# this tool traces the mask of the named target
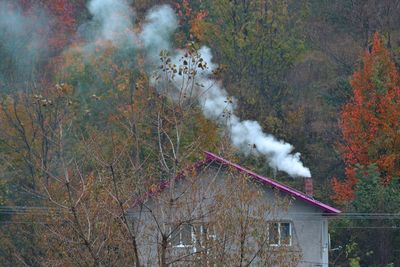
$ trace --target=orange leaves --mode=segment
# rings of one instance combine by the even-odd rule
[[[49,16],[49,23],[52,23],[51,27],[52,29],[50,35],[47,40],[50,47],[55,50],[62,49],[67,43],[69,38],[73,35],[77,22],[75,18],[75,14],[78,9],[78,6],[83,4],[83,1],[78,0],[73,2],[66,0],[42,0],[38,1],[30,0],[19,0],[21,5],[27,13],[36,12],[38,6],[44,7]]]
[[[192,9],[190,8],[189,1],[187,0],[182,0],[182,3],[175,3],[175,6],[178,11],[178,15],[180,18],[185,17],[190,17]]]
[[[346,180],[342,182],[338,178],[334,177],[333,178],[332,183],[332,187],[335,194],[332,198],[336,203],[343,204],[354,199],[354,193],[353,189],[355,185],[356,185],[358,181],[355,176],[355,168],[353,167],[346,167],[345,172],[346,176]]]
[[[343,106],[340,121],[340,127],[342,131],[343,138],[343,142],[339,147],[344,161],[346,165],[346,179],[343,183],[334,177],[332,184],[335,192],[334,199],[338,202],[344,202],[352,199],[353,195],[353,189],[357,181],[353,170],[356,164],[364,165],[377,164],[381,173],[381,178],[385,181],[390,180],[394,176],[400,175],[400,168],[399,164],[400,160],[399,142],[400,122],[400,75],[393,62],[390,58],[389,53],[380,40],[379,35],[376,33],[373,38],[373,43],[371,51],[366,51],[362,60],[362,67],[353,74],[351,81],[351,85],[353,89],[353,99]]]
[[[203,41],[205,32],[206,32],[206,28],[210,26],[206,23],[204,19],[208,16],[208,12],[203,10],[195,11],[192,8],[188,0],[183,0],[175,3],[175,7],[182,29],[185,34],[187,39]]]
[[[195,119],[196,127],[196,134],[200,140],[199,140],[201,144],[202,149],[207,150],[211,150],[214,148],[215,144],[217,144],[219,139],[219,135],[217,125],[207,119],[203,116],[199,114],[193,119]]]
[[[206,31],[207,25],[204,20],[204,18],[208,16],[208,12],[206,11],[199,11],[190,22],[191,27],[190,31],[192,36],[201,41],[204,39],[204,34]]]
[[[76,24],[75,15],[75,11],[76,7],[69,1],[63,0],[53,0],[47,1],[46,5],[54,17],[54,29],[50,38],[49,43],[52,48],[57,49],[63,48],[67,43],[69,38],[73,33],[75,29]]]

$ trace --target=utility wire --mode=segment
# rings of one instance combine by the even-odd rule
[[[354,216],[399,216],[400,218],[400,212],[396,213],[375,213],[349,212],[345,212],[337,214],[330,214],[319,212],[292,212],[291,215],[315,215],[327,217],[333,217]],[[18,211],[57,211],[66,210],[61,208],[56,207],[36,206],[0,206],[0,212],[4,210],[9,211],[7,210]]]
[[[399,216],[400,218],[400,212],[396,213],[376,213],[348,212],[344,212],[337,214],[328,214],[320,212],[292,212],[291,215],[318,215],[328,217],[339,217],[356,215],[359,216],[369,216],[373,215],[380,216]],[[22,211],[27,210],[35,210],[39,211],[41,210],[48,211],[52,210],[56,211],[65,210],[65,209],[55,207],[37,206],[0,206],[0,213],[2,209],[3,210],[18,210]]]
[[[400,213],[373,213],[351,212],[345,212],[338,214],[326,214],[319,212],[297,212],[293,213],[285,213],[274,215],[277,219],[281,218],[286,218],[286,215],[290,215],[294,219],[302,220],[306,221],[319,220],[321,216],[329,220],[400,220]],[[17,215],[21,216],[25,215],[38,216],[43,216],[51,214],[59,214],[57,215],[69,214],[70,210],[57,207],[35,206],[0,206],[0,215]],[[129,211],[129,209],[126,213],[127,216],[133,216],[141,212]],[[0,219],[0,222],[5,222]]]

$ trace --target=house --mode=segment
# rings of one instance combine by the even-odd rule
[[[205,152],[205,160],[198,163],[178,175],[175,179],[162,183],[148,192],[146,196],[135,203],[131,213],[138,238],[139,252],[142,262],[148,266],[160,265],[165,266],[302,266],[328,266],[329,239],[328,228],[328,217],[338,215],[340,211],[328,205],[318,201],[312,197],[312,181],[305,178],[307,194],[294,189],[272,179],[261,176],[221,157],[209,152]]]

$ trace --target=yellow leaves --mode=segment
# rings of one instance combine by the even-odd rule
[[[298,110],[290,111],[288,112],[287,116],[287,120],[289,124],[295,124],[299,122],[304,120],[305,112],[305,108],[306,107],[302,106],[297,109]]]
[[[64,83],[59,83],[61,84],[56,84],[55,87],[57,90],[64,94],[72,94],[74,91],[74,87],[72,85]]]
[[[263,126],[270,130],[271,131],[276,132],[283,128],[282,124],[284,123],[277,117],[272,115],[268,115],[263,122]]]
[[[193,177],[197,177],[198,173],[198,172],[194,166],[192,169],[191,167],[191,176]]]
[[[271,9],[270,8],[267,12],[266,17],[268,23],[272,23],[274,18],[273,14],[274,15]]]
[[[121,92],[124,91],[126,91],[128,88],[128,84],[124,83],[120,83],[118,84],[117,85],[117,90]]]
[[[205,40],[205,32],[206,34],[208,28],[213,26],[212,25],[212,24],[206,22],[204,19],[208,14],[208,12],[206,11],[199,11],[190,22],[191,30],[190,28],[190,33],[197,39],[201,42]]]
[[[81,48],[79,46],[75,45],[69,49],[64,52],[60,61],[61,61],[60,65],[60,71],[59,75],[63,78],[65,78],[76,73],[83,73],[85,68],[85,65],[83,57]]]
[[[195,122],[197,126],[196,129],[196,135],[200,137],[201,141],[201,145],[202,149],[207,150],[211,150],[217,142],[219,138],[218,127],[211,121],[205,118],[202,114],[198,114],[195,118]]]
[[[125,91],[129,89],[130,81],[130,73],[126,71],[122,72],[119,71],[117,74],[116,81],[116,85],[117,91],[121,92]]]
[[[152,193],[156,193],[159,189],[159,184],[153,184],[155,183],[151,184],[150,189],[149,187],[149,192]]]

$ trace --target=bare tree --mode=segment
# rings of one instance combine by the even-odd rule
[[[263,189],[247,179],[228,170],[221,171],[202,162],[192,166],[204,149],[213,146],[219,146],[221,151],[229,151],[226,140],[220,137],[216,125],[205,119],[196,105],[197,97],[193,92],[198,68],[204,68],[200,55],[193,49],[186,55],[193,64],[182,72],[185,88],[171,87],[171,81],[178,72],[178,66],[171,66],[168,54],[162,55],[163,69],[159,86],[150,86],[148,77],[143,74],[136,79],[133,91],[122,92],[116,98],[117,105],[109,108],[105,122],[87,123],[73,115],[78,109],[67,84],[58,85],[46,95],[25,95],[27,105],[19,107],[15,101],[10,102],[11,111],[3,105],[2,119],[9,122],[9,127],[20,133],[22,142],[17,143],[21,148],[7,158],[9,164],[13,165],[13,157],[23,154],[35,185],[31,191],[39,196],[42,210],[39,215],[33,208],[14,216],[13,223],[24,222],[35,227],[28,230],[33,237],[32,244],[38,250],[28,262],[16,247],[10,246],[10,252],[13,256],[13,263],[43,266],[149,266],[223,265],[239,264],[245,266],[258,264],[264,266],[278,264],[295,265],[301,254],[296,246],[271,246],[269,222],[274,221],[274,209],[282,210],[288,205],[287,201],[268,202],[264,197]],[[28,229],[23,223],[19,229]],[[178,96],[171,99],[171,92]],[[12,140],[4,135],[4,140]]]
[[[140,245],[143,249],[143,256],[149,265],[156,265],[158,260],[158,266],[206,266],[210,265],[225,266],[295,266],[301,258],[301,252],[298,246],[294,242],[287,240],[281,241],[288,243],[277,246],[274,242],[272,235],[274,226],[289,206],[289,200],[277,194],[270,201],[264,188],[245,175],[221,166],[210,163],[202,163],[202,167],[196,166],[187,170],[174,187],[175,196],[172,200],[166,190],[159,192],[136,207],[130,212],[139,226]],[[173,212],[171,216],[166,216],[166,212]]]

